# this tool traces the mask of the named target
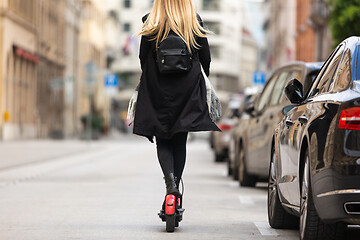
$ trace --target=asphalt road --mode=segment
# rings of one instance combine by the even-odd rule
[[[266,203],[266,189],[264,184],[256,188],[241,188],[227,177],[225,164],[217,164],[213,162],[213,155],[206,141],[188,142],[188,158],[184,178],[185,183],[184,204],[184,219],[174,233],[166,233],[165,226],[157,216],[163,200],[165,189],[160,169],[156,156],[155,146],[144,139],[130,138],[129,140],[96,142],[91,144],[87,151],[79,151],[61,156],[49,161],[34,161],[30,164],[21,165],[0,171],[0,240],[85,239],[168,239],[298,239],[298,230],[275,230],[270,228],[267,222]]]

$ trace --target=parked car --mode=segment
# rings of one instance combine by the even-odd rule
[[[245,101],[243,96],[236,95],[231,97],[229,101],[226,105],[227,106],[223,114],[218,123],[218,125],[222,132],[211,132],[211,139],[212,147],[214,151],[214,157],[216,162],[221,162],[228,158],[228,153],[230,136],[233,126],[235,119],[239,117],[239,107],[242,101]]]
[[[236,146],[235,148],[236,142],[236,137],[238,136],[238,132],[242,132],[246,128],[249,121],[249,116],[245,111],[246,106],[250,103],[253,103],[259,95],[259,92],[251,92],[251,94],[248,94],[245,100],[241,105],[239,109],[240,116],[239,117],[235,122],[233,127],[233,131],[231,133],[230,138],[228,159],[227,163],[228,175],[233,177],[236,180],[238,180],[238,174],[234,172],[235,164]]]
[[[270,151],[271,157],[268,191],[268,215],[270,225],[274,228],[286,228],[300,226],[300,239],[345,239],[347,224],[360,224],[360,37],[351,37],[344,41],[334,50],[326,61],[308,93],[303,91],[303,84],[296,79],[290,80],[285,89],[286,95],[292,104],[288,108],[284,108],[284,112],[288,111],[275,130]]]
[[[269,171],[271,143],[274,129],[284,116],[282,112],[283,107],[291,104],[284,95],[284,88],[289,79],[295,78],[302,82],[307,92],[323,63],[314,63],[296,62],[282,67],[278,69],[272,74],[262,92],[257,99],[255,103],[249,103],[246,109],[248,116],[247,122],[245,126],[241,126],[236,130],[235,147],[235,159],[232,173],[235,179],[239,180],[241,186],[255,186],[257,181],[267,180]]]

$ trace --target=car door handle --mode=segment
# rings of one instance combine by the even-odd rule
[[[285,122],[288,127],[292,126],[294,124],[293,121],[292,121],[288,119],[287,118]]]
[[[301,124],[306,124],[308,121],[308,119],[304,116],[300,116],[298,119]]]

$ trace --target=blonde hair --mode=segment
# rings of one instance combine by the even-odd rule
[[[196,37],[206,37],[206,33],[211,33],[202,27],[199,22],[193,5],[192,0],[155,0],[153,6],[152,10],[143,25],[142,30],[139,35],[149,36],[152,41],[156,40],[156,46],[158,46],[160,42],[167,38],[171,30],[176,34],[182,38],[187,45],[190,52],[192,48],[199,48],[199,47],[196,41]]]

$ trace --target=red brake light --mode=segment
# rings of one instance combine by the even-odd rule
[[[360,130],[360,107],[354,107],[352,108],[346,109],[341,112],[340,116],[339,123],[338,127],[342,129]]]
[[[220,124],[219,127],[221,130],[231,130],[232,129],[232,125],[226,124]]]

